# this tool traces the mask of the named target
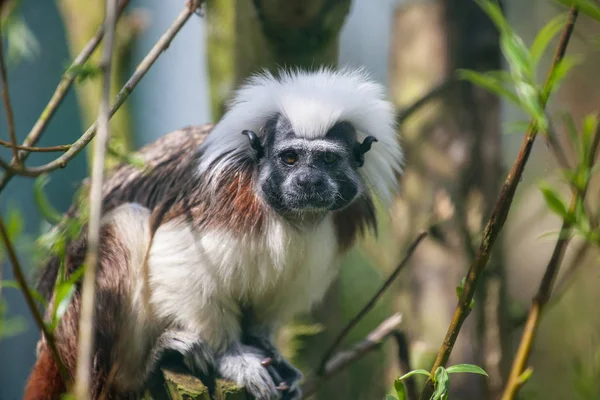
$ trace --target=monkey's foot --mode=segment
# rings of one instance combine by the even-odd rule
[[[231,380],[242,386],[253,396],[259,400],[281,399],[281,395],[277,388],[277,384],[267,368],[262,365],[262,361],[266,358],[265,354],[253,347],[242,345],[238,345],[233,347],[218,357],[216,362],[218,371],[221,376],[226,379]]]
[[[296,400],[301,398],[302,394],[300,388],[300,383],[303,377],[302,373],[286,360],[269,339],[265,337],[248,335],[245,339],[245,343],[251,346],[259,349],[268,356],[263,361],[263,365],[267,368],[277,386],[282,392],[282,399],[287,400]]]
[[[196,334],[180,330],[168,330],[161,335],[158,340],[154,350],[156,352],[161,352],[167,350],[172,350],[180,353],[183,357],[184,364],[196,375],[211,375],[214,371],[215,362],[213,353],[207,344],[200,340],[198,335]]]

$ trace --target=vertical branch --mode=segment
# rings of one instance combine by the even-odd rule
[[[481,242],[475,259],[471,265],[466,278],[463,291],[435,362],[431,370],[432,376],[438,367],[443,366],[447,363],[462,326],[471,311],[470,305],[475,293],[476,288],[490,257],[493,246],[506,220],[509,211],[518,185],[532,149],[537,133],[537,125],[532,121],[529,126],[518,155],[502,187],[500,195],[497,201],[492,214],[485,228]],[[578,13],[578,7],[572,6],[565,25],[543,90],[544,96],[542,100],[544,107],[547,101],[551,83],[548,79],[564,55],[570,39]],[[421,399],[428,399],[433,391],[433,381],[429,378],[421,395]]]
[[[538,329],[541,315],[550,298],[553,286],[565,253],[570,240],[572,227],[572,223],[569,219],[564,219],[560,231],[559,236],[539,287],[530,309],[524,330],[512,367],[505,390],[502,396],[502,400],[510,400],[514,399],[518,391],[524,382],[522,375],[525,370]],[[570,215],[574,212],[579,201],[584,201],[589,184],[589,180],[581,190],[574,189],[569,210]],[[594,138],[589,151],[587,168],[591,169],[593,165],[595,156],[600,140],[600,125],[594,134]],[[596,117],[600,118],[600,114]]]
[[[117,11],[117,0],[106,0],[105,29],[105,37],[102,58],[100,67],[103,73],[103,81],[98,120],[98,133],[94,148],[94,153],[90,195],[90,213],[88,237],[88,245],[85,263],[86,268],[83,282],[80,321],[75,391],[76,399],[89,399],[90,372],[94,345],[94,337],[93,333],[95,285],[100,241],[100,227],[102,200],[102,186],[104,171],[104,161],[109,134],[109,106],[112,54],[114,39]]]
[[[0,17],[0,75],[2,83],[2,96],[7,116],[8,130],[16,166],[20,165],[19,153],[17,147],[17,142],[13,111],[10,99],[8,84],[7,71],[6,64],[4,59],[3,40],[1,33],[2,32],[1,21]]]
[[[57,365],[62,378],[65,383],[69,382],[69,376],[55,344],[54,336],[48,329],[37,307],[24,276],[22,268],[10,239],[2,217],[0,214],[0,234],[4,243],[13,270],[13,274],[18,283],[25,298],[28,307],[33,316],[35,323],[42,332],[51,351],[53,357]]]

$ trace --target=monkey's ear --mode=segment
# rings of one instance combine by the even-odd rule
[[[361,167],[364,165],[364,154],[370,150],[373,143],[378,141],[375,137],[371,136],[367,136],[361,144],[357,144],[357,145],[354,150],[356,159],[358,163],[358,166]]]
[[[264,155],[264,149],[258,137],[253,131],[249,130],[243,130],[242,134],[247,136],[250,142],[251,146],[251,148],[255,151],[257,159],[258,160],[260,160]]]

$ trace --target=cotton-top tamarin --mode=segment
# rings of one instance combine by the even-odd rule
[[[123,398],[141,392],[165,351],[181,353],[186,366],[199,375],[211,373],[244,386],[256,399],[299,398],[301,373],[282,357],[272,342],[275,331],[297,314],[307,311],[322,298],[337,272],[336,264],[365,230],[376,229],[375,196],[388,206],[397,187],[397,177],[401,170],[402,152],[396,133],[394,107],[385,98],[384,89],[360,70],[320,70],[315,72],[281,71],[277,77],[267,73],[256,75],[237,91],[224,117],[215,125],[184,129],[170,134],[139,151],[150,171],[123,164],[108,178],[104,185],[100,259],[97,275],[95,343],[90,397],[94,398],[104,391],[111,398]],[[64,384],[43,338],[38,345],[38,359],[26,388],[26,399],[51,399],[64,391]],[[74,375],[80,302],[80,286],[56,332],[56,343],[69,372]],[[82,264],[87,246],[84,233],[69,245],[66,270],[69,274]],[[58,260],[51,260],[44,271],[39,289],[50,294],[57,275]]]

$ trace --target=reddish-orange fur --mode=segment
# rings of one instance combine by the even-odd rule
[[[31,374],[24,393],[24,400],[58,400],[65,389],[63,381],[61,377],[57,366],[52,357],[52,355],[47,347],[44,347],[41,352]]]

